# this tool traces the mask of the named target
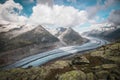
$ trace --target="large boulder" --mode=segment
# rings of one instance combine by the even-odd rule
[[[90,63],[88,59],[84,56],[77,56],[79,57],[75,57],[72,61],[72,64],[75,65],[83,65],[81,64],[85,65],[83,64],[89,64]]]
[[[108,69],[115,68],[119,67],[115,64],[103,64],[102,67],[104,69]]]
[[[79,70],[78,71],[76,70],[72,70],[74,71],[70,71],[65,73],[61,75],[60,75],[58,80],[86,80],[86,74],[83,72]]]
[[[97,79],[106,80],[109,75],[109,72],[107,71],[101,70],[103,71],[96,72]]]
[[[96,78],[92,72],[86,74],[87,80],[95,80]]]

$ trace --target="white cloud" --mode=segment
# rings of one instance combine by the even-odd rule
[[[89,22],[90,24],[94,24],[98,23],[98,22],[101,18],[98,16],[93,17],[95,18],[89,19],[88,23]]]
[[[119,0],[105,0],[103,5],[102,3],[101,5],[101,0],[98,0],[96,5],[89,7],[86,9],[89,14],[89,18],[91,18],[95,17],[97,13],[101,10],[105,10],[112,5],[118,1]]]
[[[49,24],[61,26],[66,27],[72,27],[78,25],[84,24],[84,23],[89,20],[87,19],[88,15],[86,11],[82,10],[80,11],[71,6],[63,6],[55,5],[54,4],[51,8],[49,4],[53,4],[53,0],[43,0],[45,1],[41,0],[36,0],[39,1],[37,5],[33,7],[33,11],[32,15],[28,18],[24,16],[20,15],[19,14],[23,8],[22,7],[19,3],[16,3],[12,0],[8,0],[10,1],[6,1],[6,3],[2,4],[0,4],[0,20],[9,21],[7,22],[23,23],[35,24],[40,25],[44,25]],[[14,10],[15,9],[17,10]]]
[[[112,4],[117,0],[106,0],[104,4],[105,5],[101,5],[99,4],[100,2],[95,6],[89,7],[87,11],[85,10],[80,10],[73,8],[75,7],[69,6],[65,6],[55,5],[53,0],[37,0],[38,4],[37,5],[33,7],[33,11],[32,15],[28,18],[27,18],[24,16],[19,15],[20,11],[22,10],[22,6],[20,4],[16,3],[12,0],[7,1],[5,2],[7,3],[1,4],[0,5],[0,22],[4,22],[2,21],[1,20],[9,21],[10,22],[27,23],[41,25],[45,25],[50,24],[58,26],[67,27],[72,27],[81,25],[88,22],[89,23],[91,24],[91,27],[91,28],[95,28],[99,26],[104,26],[104,24],[103,23],[99,24],[97,22],[100,18],[97,16],[94,15],[99,11],[97,10],[103,9],[110,6]],[[111,19],[116,15],[113,15],[113,11],[110,15],[109,19]],[[88,16],[95,16],[94,18],[90,19],[89,20]],[[17,12],[13,9],[17,9],[18,10]],[[35,0],[28,0],[32,2]],[[71,1],[77,1],[75,0],[68,0]],[[116,19],[119,18],[118,16]],[[94,27],[92,27],[92,26],[96,26]],[[118,19],[117,21],[119,21]]]
[[[115,10],[111,11],[111,12],[108,18],[108,21],[114,24],[115,25],[120,25],[120,10]]]
[[[13,0],[9,0],[7,1],[3,4],[0,4],[0,20],[2,20],[12,22],[21,22],[19,23],[24,22],[25,22],[25,21],[27,18],[23,16],[20,16],[19,14],[22,9],[23,9],[21,5],[17,3],[16,4]]]
[[[91,29],[98,29],[98,31],[101,27],[106,26],[106,23],[102,24],[104,23],[100,24],[102,23],[97,23],[90,26]]]
[[[68,6],[63,6],[53,5],[53,6],[52,8],[46,5],[38,4],[37,6],[33,7],[33,12],[31,16],[29,21],[35,24],[51,24],[67,27],[71,27],[85,23],[88,19],[87,18],[88,15],[86,11],[82,10],[80,11],[72,7]]]
[[[48,6],[52,7],[54,3],[54,0],[37,0],[37,3],[40,4],[48,5]]]

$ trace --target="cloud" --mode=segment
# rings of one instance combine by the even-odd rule
[[[54,3],[54,0],[37,0],[38,5],[39,4],[42,4],[52,7]]]
[[[120,9],[118,10],[113,10],[110,14],[108,18],[108,21],[116,25],[120,25]]]
[[[25,21],[27,18],[23,16],[21,16],[19,15],[22,9],[23,9],[21,5],[17,3],[16,4],[13,0],[9,0],[7,1],[3,4],[0,4],[0,20],[2,20],[12,22],[25,22]]]
[[[107,0],[103,3],[105,4],[101,4],[101,0],[99,0],[95,6],[88,7],[87,10],[79,10],[71,6],[56,5],[54,4],[54,0],[37,0],[37,5],[33,7],[33,12],[29,18],[26,17],[22,15],[20,15],[21,11],[24,8],[19,3],[15,3],[14,0],[8,0],[10,1],[6,1],[4,4],[0,4],[0,18],[0,22],[2,22],[1,20],[10,21],[8,22],[26,23],[40,25],[53,25],[65,27],[72,27],[81,25],[86,23],[90,23],[91,25],[95,25],[99,23],[96,21],[100,21],[101,18],[98,16],[96,16],[96,13],[100,12],[98,11],[100,10],[108,8],[111,5],[117,2],[119,0]],[[120,11],[112,11],[108,19],[109,21],[115,24],[120,24],[120,17],[119,13]],[[74,2],[77,0],[67,0],[70,1]],[[28,0],[31,1],[32,2],[36,0]],[[96,27],[99,26],[98,24]]]
[[[65,27],[71,27],[85,23],[88,19],[87,18],[88,15],[86,11],[83,10],[79,11],[79,10],[74,8],[70,6],[65,6],[53,5],[53,6],[52,8],[46,5],[38,4],[37,6],[33,7],[33,12],[31,16],[30,17],[29,21],[30,23],[39,24],[44,24],[42,25],[47,24],[52,24]]]
[[[94,18],[92,17],[96,16],[97,13],[101,10],[105,10],[109,7],[119,1],[117,0],[105,0],[103,4],[100,3],[103,1],[99,0],[98,0],[96,5],[94,6],[89,7],[85,10],[87,10],[88,13],[89,11],[89,18]]]
[[[29,18],[28,18],[24,16],[20,15],[21,11],[23,8],[19,3],[16,3],[12,0],[8,0],[10,1],[6,1],[4,4],[0,4],[0,20],[4,20],[9,22],[22,23],[26,23],[40,25],[46,25],[50,24],[55,25],[66,27],[72,27],[78,25],[84,24],[87,20],[88,22],[88,15],[86,11],[84,10],[78,11],[80,10],[73,8],[75,7],[69,6],[65,6],[53,5],[53,1],[54,0],[43,0],[45,1],[41,0],[38,0],[38,4],[37,5],[33,7],[33,12]],[[52,7],[49,6],[51,6],[52,4]],[[31,0],[33,1],[35,0]]]

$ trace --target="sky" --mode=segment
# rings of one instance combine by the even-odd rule
[[[5,21],[13,23],[28,24],[43,25],[51,27],[49,28],[62,27],[72,27],[77,30],[80,31],[82,31],[87,30],[95,28],[99,29],[100,27],[112,25],[116,26],[120,25],[120,0],[0,0],[0,23],[4,22]]]

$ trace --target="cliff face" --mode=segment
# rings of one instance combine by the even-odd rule
[[[60,39],[66,43],[68,45],[78,45],[84,43],[86,40],[80,36],[80,34],[76,32],[71,28],[67,28],[69,29],[65,29],[67,30],[63,32],[59,37],[59,39]]]

